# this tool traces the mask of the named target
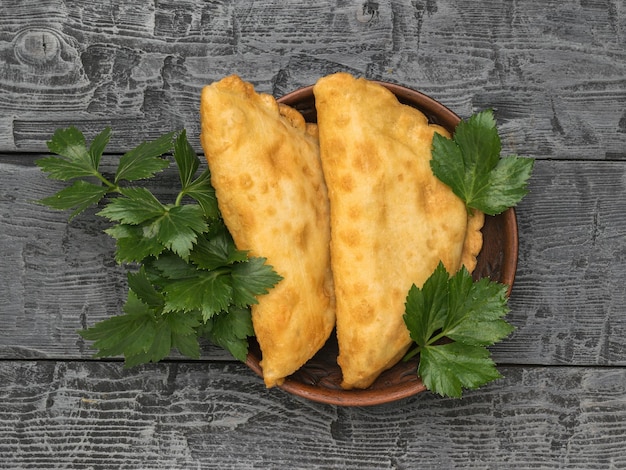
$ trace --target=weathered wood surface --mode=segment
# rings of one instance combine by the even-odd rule
[[[552,469],[558,468],[617,469],[626,467],[626,387],[624,369],[604,368],[504,368],[505,377],[485,390],[468,393],[462,401],[443,399],[426,393],[392,404],[366,408],[342,408],[309,402],[276,389],[268,391],[243,365],[162,363],[131,372],[123,370],[119,364],[84,362],[17,362],[0,364],[0,427],[0,468],[88,468],[92,469],[131,468],[200,468],[415,469],[483,468]]]
[[[468,2],[459,0],[378,1],[168,1],[0,0],[0,468],[542,468],[609,469],[626,468],[626,248],[626,4],[621,0],[544,0]],[[266,391],[260,379],[220,350],[207,346],[199,363],[181,359],[125,371],[119,361],[90,362],[91,350],[75,331],[120,311],[126,294],[125,271],[112,260],[113,243],[102,231],[106,224],[90,212],[68,224],[66,215],[31,204],[32,200],[49,195],[61,185],[45,179],[34,164],[55,128],[75,123],[90,137],[107,125],[114,127],[110,153],[122,152],[141,141],[185,126],[197,150],[199,92],[202,86],[229,73],[238,73],[262,90],[279,96],[337,70],[404,84],[433,96],[464,117],[487,106],[495,109],[505,151],[538,158],[529,194],[517,210],[520,233],[519,268],[510,303],[510,320],[517,328],[511,337],[492,349],[505,378],[460,400],[441,399],[428,393],[379,407],[353,409],[311,403],[278,390]],[[163,195],[170,194],[168,175],[154,188]]]
[[[479,109],[495,107],[509,148],[526,155],[559,158],[626,158],[626,17],[622,0],[550,1],[545,0],[470,2],[458,0],[389,1],[369,2],[377,7],[371,18],[362,17],[364,0],[350,1],[204,2],[188,0],[177,2],[107,2],[47,0],[37,1],[3,0],[0,12],[0,150],[45,151],[45,141],[55,128],[76,122],[92,133],[110,124],[115,130],[120,148],[127,148],[141,138],[155,137],[166,131],[187,127],[191,136],[198,137],[198,94],[202,86],[229,73],[237,73],[256,84],[260,90],[280,95],[313,82],[321,75],[338,70],[405,84],[432,95],[464,117]]]

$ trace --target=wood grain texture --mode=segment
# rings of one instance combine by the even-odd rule
[[[510,319],[517,327],[510,340],[497,346],[497,355],[508,361],[523,363],[522,357],[532,357],[535,364],[626,364],[626,286],[622,280],[626,271],[626,216],[623,203],[626,198],[626,166],[617,162],[552,162],[537,162],[530,186],[530,192],[517,209],[520,243],[517,275],[510,301]]]
[[[619,0],[559,1],[529,0],[525,2],[440,0],[371,2],[374,13],[364,19],[362,1],[207,2],[126,2],[115,0],[102,5],[85,1],[44,0],[39,2],[6,1],[0,7],[0,122],[0,150],[43,151],[45,142],[56,127],[77,124],[90,135],[111,124],[118,136],[117,150],[128,149],[140,139],[154,138],[164,132],[185,127],[197,142],[199,93],[202,86],[230,73],[239,73],[262,91],[280,95],[313,82],[321,76],[338,70],[403,84],[424,91],[465,117],[479,109],[494,108],[502,128],[506,150],[537,157],[595,159],[626,158],[626,14]]]
[[[499,363],[518,364],[626,365],[626,290],[623,279],[626,268],[626,219],[623,208],[626,197],[626,164],[619,162],[540,161],[536,164],[528,195],[517,209],[520,245],[517,277],[511,297],[509,319],[517,328],[510,338],[494,347],[494,354]],[[67,214],[35,205],[31,201],[51,194],[62,185],[47,179],[33,163],[35,157],[0,158],[0,358],[87,358],[94,352],[76,335],[77,330],[120,312],[126,297],[125,270],[113,261],[114,243],[102,231],[107,224],[91,212],[67,224]],[[177,174],[165,172],[152,189],[162,197],[171,196]],[[207,348],[204,358],[228,358],[218,348]]]
[[[64,469],[155,468],[295,468],[392,469],[489,468],[552,469],[556,468],[615,469],[626,466],[626,452],[623,443],[626,438],[626,374],[622,368],[561,368],[539,369],[519,367],[503,368],[506,377],[480,391],[467,393],[462,400],[443,399],[427,392],[392,404],[366,408],[344,408],[308,402],[275,389],[267,391],[260,380],[241,365],[205,363],[197,364],[168,363],[127,371],[116,363],[82,362],[30,362],[0,363],[0,375],[6,379],[0,384],[0,468],[22,469],[55,468],[61,463]]]

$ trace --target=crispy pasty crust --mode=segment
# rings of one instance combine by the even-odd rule
[[[338,362],[342,370],[344,388],[366,388],[386,369],[394,365],[405,353],[411,342],[403,318],[406,296],[412,284],[421,287],[441,260],[450,273],[456,272],[464,262],[472,268],[481,245],[480,220],[472,217],[468,233],[468,215],[464,203],[443,183],[434,176],[430,167],[432,138],[435,131],[450,137],[442,127],[429,125],[426,117],[416,109],[399,103],[395,96],[381,85],[342,72],[321,78],[314,86],[322,164],[330,201],[331,237],[331,262],[335,285],[337,309]]]
[[[320,162],[316,127],[307,125],[299,112],[287,106],[278,104],[271,95],[256,93],[252,85],[233,75],[205,87],[201,96],[201,141],[208,163],[222,216],[238,248],[249,251],[252,256],[264,257],[284,279],[267,294],[259,297],[258,304],[252,306],[253,327],[262,352],[262,369],[267,387],[281,384],[285,377],[297,370],[323,346],[332,331],[335,321],[334,295],[329,255],[329,205]]]

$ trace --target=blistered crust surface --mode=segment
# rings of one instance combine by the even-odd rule
[[[262,352],[262,366],[265,383],[269,387],[282,383],[285,377],[297,370],[323,346],[332,331],[335,320],[334,295],[329,255],[329,204],[320,162],[316,127],[308,125],[296,110],[277,103],[272,96],[256,93],[252,85],[235,76],[229,76],[204,88],[201,97],[201,141],[211,172],[211,179],[224,220],[238,248],[250,251],[250,255],[264,257],[284,279],[267,294],[258,298],[259,303],[252,307],[253,327]]]

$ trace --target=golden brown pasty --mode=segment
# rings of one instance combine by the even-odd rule
[[[342,370],[344,388],[366,388],[386,369],[394,365],[405,353],[411,342],[403,317],[407,293],[414,282],[420,288],[441,260],[450,273],[457,271],[465,259],[471,266],[482,244],[480,233],[481,220],[471,222],[472,232],[468,233],[468,215],[464,203],[443,183],[434,176],[430,167],[432,137],[435,131],[450,136],[443,128],[431,125],[420,111],[400,103],[392,93],[381,85],[342,72],[319,79],[314,88],[322,164],[330,202],[331,234],[331,262],[335,286],[337,309],[338,362]],[[464,246],[471,252],[464,256]]]
[[[327,193],[319,158],[319,147],[315,128],[306,125],[302,116],[294,109],[278,104],[271,95],[255,93],[252,85],[233,75],[205,87],[201,96],[201,142],[205,152],[222,216],[238,248],[250,251],[251,255],[264,257],[284,279],[266,295],[260,296],[257,304],[252,306],[253,327],[262,352],[262,369],[267,387],[281,384],[285,377],[297,370],[323,346],[334,327],[335,317],[334,295],[329,256],[329,211]]]

